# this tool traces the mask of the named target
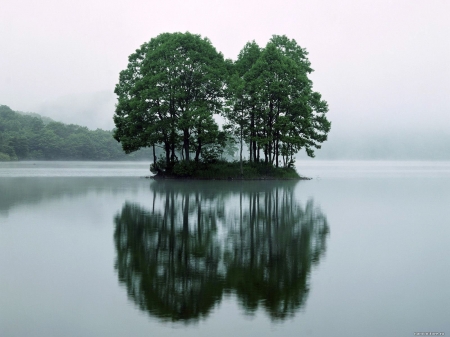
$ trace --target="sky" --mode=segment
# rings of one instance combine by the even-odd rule
[[[311,1],[277,0],[231,0],[227,1],[203,0],[168,0],[164,1],[122,0],[1,0],[0,13],[0,104],[8,105],[14,110],[36,112],[62,122],[84,125],[90,128],[112,129],[116,97],[114,91],[120,71],[126,68],[129,56],[143,43],[163,32],[189,32],[208,37],[214,46],[228,58],[235,59],[246,42],[254,40],[261,46],[265,45],[273,34],[286,35],[308,51],[308,56],[314,71],[311,76],[315,88],[329,104],[328,118],[333,123],[329,138],[352,134],[394,133],[405,130],[413,134],[416,130],[443,133],[450,128],[450,0],[319,0]]]

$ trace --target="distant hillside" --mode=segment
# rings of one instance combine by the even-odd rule
[[[42,116],[38,114],[33,112],[29,112],[15,111],[17,113],[23,115],[34,117],[41,119],[43,121],[44,125],[46,125],[56,121],[48,117]]]
[[[72,124],[68,125],[60,123],[34,113],[17,113],[5,105],[0,105],[0,161],[19,160],[100,160],[148,160],[152,158],[150,149],[141,150],[128,155],[124,153],[120,145],[112,136],[112,131],[106,131],[98,129],[94,131],[82,126]]]

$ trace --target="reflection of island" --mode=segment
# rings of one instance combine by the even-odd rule
[[[224,292],[235,293],[248,314],[263,306],[273,319],[282,319],[293,314],[304,305],[308,291],[308,279],[312,264],[318,263],[325,250],[325,244],[328,228],[326,218],[313,204],[311,199],[304,208],[294,199],[292,183],[278,184],[255,183],[250,191],[240,184],[217,187],[202,194],[202,187],[193,189],[188,185],[173,182],[158,186],[152,185],[154,196],[147,210],[136,204],[126,203],[115,219],[115,241],[117,253],[116,267],[120,282],[126,285],[130,298],[142,309],[159,318],[166,320],[190,322],[206,316],[221,299]],[[214,184],[210,182],[203,187]]]

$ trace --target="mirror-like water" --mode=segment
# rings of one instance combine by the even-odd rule
[[[148,163],[42,163],[0,163],[0,336],[164,336],[168,335],[197,336],[280,336],[412,335],[416,332],[449,332],[450,292],[448,286],[450,251],[448,244],[450,237],[450,163],[332,162],[301,162],[297,164],[299,173],[316,178],[309,181],[253,182],[217,181],[155,181],[139,177],[148,175]]]

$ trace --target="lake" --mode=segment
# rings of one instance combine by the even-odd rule
[[[26,162],[0,163],[0,336],[260,336],[413,336],[415,332],[450,332],[450,162],[379,162],[301,161],[296,164],[298,172],[314,179],[306,181],[158,181],[143,178],[149,174],[149,163],[135,162]]]

